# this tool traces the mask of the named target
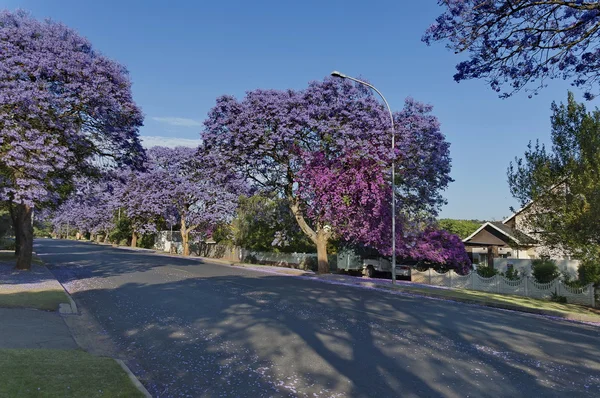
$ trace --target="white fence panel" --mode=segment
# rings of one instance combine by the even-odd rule
[[[449,284],[446,280],[447,278],[446,273],[439,273],[434,270],[430,268],[429,271],[431,272],[430,279],[431,279],[430,284],[438,286],[449,286]]]
[[[429,284],[429,273],[428,271],[424,272],[416,271],[418,270],[414,269],[412,270],[411,271],[411,281],[415,283],[428,284]]]
[[[495,293],[499,292],[498,291],[497,276],[489,278],[485,278],[480,276],[476,273],[472,272],[471,275],[473,279],[473,289],[483,291]]]
[[[548,283],[539,283],[534,280],[530,278],[527,278],[528,288],[528,296],[541,299],[546,299],[550,298],[552,294],[557,292],[557,285],[558,279]]]
[[[451,283],[450,287],[457,288],[470,288],[472,284],[471,279],[472,278],[470,274],[468,275],[460,275],[455,272],[456,271],[450,270],[449,272]]]
[[[514,280],[510,280],[502,276],[498,275],[499,281],[499,292],[504,294],[508,294],[526,296],[526,280],[524,279]]]

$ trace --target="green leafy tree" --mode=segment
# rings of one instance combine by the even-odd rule
[[[461,239],[465,239],[479,228],[483,222],[478,220],[470,220],[448,219],[439,219],[438,224],[439,228],[451,233],[458,235]]]
[[[524,206],[531,203],[525,222],[539,241],[552,248],[566,250],[582,260],[586,267],[580,269],[580,279],[586,283],[600,283],[600,233],[600,109],[588,112],[584,105],[576,102],[572,93],[569,92],[567,104],[552,104],[552,147],[548,149],[537,141],[534,146],[530,142],[523,158],[516,158],[514,163],[510,164],[508,171],[508,180],[511,192]]]
[[[237,215],[232,224],[234,243],[249,250],[283,252],[314,252],[314,246],[299,228],[288,209],[288,205],[285,199],[269,196],[256,195],[249,197],[241,197],[237,211]]]
[[[560,272],[555,262],[549,259],[536,259],[532,261],[532,274],[535,279],[538,283],[548,283],[552,281],[560,276]]]

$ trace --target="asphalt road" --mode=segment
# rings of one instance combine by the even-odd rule
[[[276,276],[223,265],[122,250],[72,241],[38,240],[34,246],[81,307],[89,312],[126,358],[152,395],[158,397],[271,397],[288,396],[311,397],[555,397],[600,396],[600,328],[541,317],[462,304],[396,295],[286,276]]]

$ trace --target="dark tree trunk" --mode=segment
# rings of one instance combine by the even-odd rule
[[[28,270],[31,268],[33,245],[32,207],[22,204],[12,205],[11,215],[14,214],[14,222],[16,242],[16,248],[15,252],[17,256],[16,268],[22,270]]]
[[[132,234],[131,247],[135,248],[137,245],[137,233],[134,231]]]
[[[20,229],[17,216],[17,212],[16,205],[10,203],[9,210],[12,222],[14,232],[15,236],[15,255],[18,256],[20,249]]]

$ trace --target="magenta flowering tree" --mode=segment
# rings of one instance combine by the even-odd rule
[[[55,202],[68,192],[74,176],[92,173],[102,165],[116,166],[137,164],[144,154],[138,138],[138,129],[142,124],[143,116],[131,97],[131,85],[125,69],[120,65],[95,52],[89,42],[64,25],[49,21],[40,22],[19,11],[15,13],[2,11],[0,17],[0,200],[8,202],[16,234],[17,269],[30,269],[33,240],[31,224],[32,209],[43,207],[51,202]]]
[[[596,0],[547,0],[543,1],[521,0],[439,0],[445,11],[427,31],[422,39],[428,44],[433,41],[444,41],[450,49],[457,53],[468,52],[470,58],[459,63],[454,79],[458,81],[475,78],[484,78],[496,92],[501,92],[504,84],[509,83],[509,89],[501,93],[502,98],[508,96],[536,80],[539,84],[533,89],[534,93],[546,85],[547,80],[555,78],[572,79],[572,84],[587,90],[586,98],[590,99],[598,94],[598,81],[600,77],[600,50],[597,43],[600,38],[600,3]]]
[[[404,256],[429,263],[444,265],[447,268],[452,269],[461,274],[467,274],[471,268],[471,263],[462,241],[459,237],[446,231],[433,228],[427,228],[422,233],[415,237],[414,244],[410,245],[404,249]]]
[[[449,146],[440,132],[437,120],[430,114],[431,108],[409,99],[403,111],[395,113],[397,147],[394,153],[390,148],[390,126],[388,113],[370,92],[345,80],[327,78],[321,82],[310,83],[307,89],[300,91],[254,90],[241,101],[229,96],[220,97],[208,116],[202,136],[205,148],[216,167],[234,170],[244,176],[254,187],[286,198],[290,209],[300,227],[316,246],[320,272],[328,272],[326,244],[334,235],[350,240],[364,242],[383,251],[391,252],[390,207],[391,190],[388,176],[391,159],[395,158],[398,165],[398,221],[405,222],[399,229],[411,229],[408,220],[418,214],[434,215],[444,201],[439,192],[452,180],[448,175],[450,169]],[[397,238],[403,244],[402,236],[407,235],[400,233]]]

